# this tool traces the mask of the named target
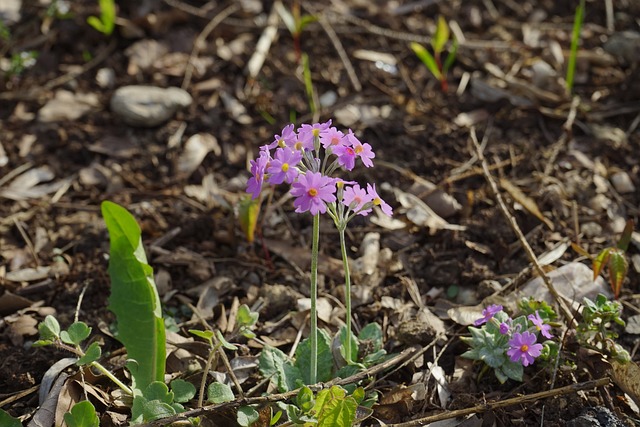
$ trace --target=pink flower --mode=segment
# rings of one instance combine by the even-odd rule
[[[275,135],[273,142],[267,146],[269,150],[276,148],[293,147],[297,140],[297,136],[294,130],[294,124],[289,124],[283,128],[280,135]]]
[[[387,204],[384,200],[381,199],[376,190],[375,185],[367,184],[367,192],[370,197],[372,202],[373,202],[374,206],[380,206],[381,210],[388,216],[392,216],[392,210],[391,206]]]
[[[252,177],[248,180],[246,192],[251,193],[253,199],[257,198],[260,194],[264,180],[265,169],[266,169],[271,159],[269,155],[269,152],[265,150],[261,150],[258,159],[250,161]]]
[[[493,318],[495,314],[503,310],[503,306],[494,304],[490,305],[482,311],[482,318],[476,320],[474,323],[475,326],[479,326],[487,322]]]
[[[306,150],[314,150],[314,137],[320,137],[321,132],[327,129],[331,126],[331,120],[326,121],[328,122],[322,123],[316,123],[312,125],[307,124],[303,124],[299,127],[298,132],[298,141],[302,146]]]
[[[336,191],[336,184],[334,179],[322,175],[321,173],[308,171],[307,173],[298,177],[298,181],[292,184],[291,193],[296,199],[294,200],[295,212],[302,213],[308,211],[314,216],[319,213],[325,213],[327,209],[326,203],[332,203],[336,201],[335,193]]]
[[[360,157],[363,163],[367,167],[373,167],[373,163],[371,159],[375,158],[375,153],[373,153],[372,148],[369,143],[361,143],[350,129],[346,137],[347,140],[350,144],[356,156]]]
[[[543,320],[536,309],[535,315],[531,313],[528,318],[535,326],[541,333],[544,337],[550,339],[554,337],[550,332],[551,326],[543,323]]]
[[[350,187],[346,187],[344,190],[342,203],[354,212],[361,215],[366,216],[371,212],[371,208],[363,209],[366,204],[371,202],[370,196],[357,184]]]
[[[338,158],[338,164],[346,170],[351,171],[355,166],[356,154],[353,148],[345,145],[340,145],[332,149],[332,151]]]
[[[509,331],[510,328],[508,324],[504,322],[502,322],[499,327],[499,331],[502,335],[506,335]]]
[[[325,149],[330,149],[334,151],[336,147],[342,146],[345,144],[344,133],[338,130],[334,127],[331,127],[320,132],[319,138],[322,145]]]
[[[302,153],[299,151],[295,151],[287,147],[285,148],[277,148],[275,152],[274,158],[270,163],[266,170],[269,175],[267,181],[271,184],[280,184],[283,182],[292,183],[298,175],[300,171],[295,167],[302,160]]]
[[[521,334],[517,332],[514,333],[512,339],[508,342],[510,349],[506,351],[512,362],[521,362],[525,367],[533,363],[536,357],[540,355],[543,347],[542,344],[536,343],[536,336],[528,331],[526,331]]]

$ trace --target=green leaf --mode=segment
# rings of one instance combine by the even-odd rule
[[[632,219],[628,220],[622,233],[620,239],[617,244],[617,248],[623,251],[626,251],[631,240],[632,234],[633,234],[634,222]]]
[[[324,382],[329,381],[333,377],[332,373],[333,369],[333,356],[331,352],[331,339],[325,330],[318,329],[317,356],[317,382]],[[302,375],[302,380],[304,384],[310,384],[310,364],[311,350],[310,339],[303,340],[296,350],[296,358],[294,366],[297,367]]]
[[[76,361],[76,365],[81,366],[90,364],[94,362],[100,358],[101,354],[101,348],[97,342],[92,342],[86,350],[84,355]]]
[[[163,381],[165,368],[166,344],[164,324],[159,298],[153,277],[153,269],[148,265],[142,244],[140,229],[132,215],[124,208],[112,202],[106,201],[101,204],[103,216],[109,232],[110,244],[109,274],[111,279],[111,294],[109,300],[109,309],[116,314],[118,331],[116,336],[125,346],[129,358],[136,360],[137,366],[131,371],[133,392],[138,394],[154,381]]]
[[[442,74],[434,58],[423,46],[416,42],[411,42],[410,47],[418,57],[428,69],[438,80],[442,80]]]
[[[237,323],[241,326],[254,326],[257,322],[259,317],[259,313],[251,311],[249,307],[245,304],[243,304],[238,308],[237,319],[236,317]]]
[[[98,31],[108,36],[112,34],[115,27],[116,13],[115,0],[99,0],[100,8],[100,18],[93,16],[87,17],[87,23]]]
[[[64,420],[68,427],[99,427],[99,419],[93,405],[90,401],[85,400],[77,403],[71,408],[70,412],[64,413]],[[0,421],[0,425],[5,425]]]
[[[87,338],[88,338],[91,332],[91,328],[87,324],[83,322],[75,322],[65,331],[61,331],[60,336],[61,340],[67,344],[78,345]]]
[[[190,333],[207,341],[208,341],[211,346],[213,346],[213,339],[212,341],[213,335],[213,331],[207,330],[203,331],[199,330],[190,329],[189,332]]]
[[[298,369],[291,365],[288,357],[279,349],[267,346],[261,352],[258,363],[260,372],[264,378],[272,378],[280,392],[285,392],[294,389],[297,380],[302,380],[302,375]]]
[[[209,385],[207,389],[207,401],[215,404],[227,402],[234,400],[235,397],[229,385],[217,382],[214,382]]]
[[[41,339],[45,341],[55,341],[60,335],[60,326],[56,318],[51,315],[47,315],[43,321],[38,325],[38,329],[39,333]]]
[[[271,426],[274,426],[279,420],[281,417],[283,413],[283,411],[282,410],[278,410],[274,415],[273,412],[269,422],[270,427]]]
[[[356,410],[358,405],[355,399],[351,396],[346,396],[346,392],[341,388],[333,385],[330,389],[326,389],[319,392],[316,401],[316,405],[314,409],[317,415],[318,427],[351,427],[355,419]]]
[[[612,286],[615,298],[618,298],[622,285],[628,270],[628,263],[623,250],[615,248],[613,248],[610,252],[609,268],[610,282]]]
[[[436,31],[431,41],[432,46],[436,55],[439,55],[443,51],[444,47],[449,39],[449,28],[445,18],[441,15],[439,15],[437,24]]]
[[[362,343],[366,342],[367,347],[372,349],[369,353],[377,352],[382,349],[384,345],[382,328],[379,324],[374,322],[366,325],[359,333],[358,338]]]
[[[216,337],[220,343],[223,347],[229,350],[234,351],[238,349],[237,346],[236,346],[232,344],[227,341],[219,330],[216,330],[215,333]]]
[[[238,216],[241,228],[244,233],[246,238],[249,243],[253,242],[255,238],[255,232],[260,211],[261,203],[261,199],[259,198],[253,199],[250,195],[246,195],[239,201],[238,212]]]
[[[237,421],[240,426],[244,427],[248,427],[259,419],[259,415],[258,411],[251,406],[242,406],[238,408],[237,417]]]
[[[512,362],[507,360],[502,366],[502,372],[508,377],[517,381],[523,382],[522,381],[524,367],[519,363]]]
[[[585,7],[585,0],[581,0],[578,6],[576,9],[572,33],[570,53],[568,61],[566,79],[567,90],[572,93],[576,65],[577,61],[577,53],[581,29],[583,24]]]
[[[158,400],[151,400],[144,403],[143,408],[143,418],[145,422],[151,422],[159,419],[168,417],[176,414],[176,410],[169,404],[165,402]]]
[[[7,427],[22,427],[22,424],[19,419],[15,418],[10,415],[5,411],[1,409],[0,410],[0,426]]]
[[[357,361],[358,355],[359,344],[357,338],[352,334],[348,334],[351,342],[351,354],[348,360],[351,362]],[[340,329],[340,341],[341,345],[340,350],[342,356],[344,360],[347,360],[346,354],[347,332],[346,325],[343,325]]]
[[[173,403],[174,399],[174,393],[169,391],[168,386],[164,383],[160,381],[155,381],[148,385],[148,387],[144,390],[143,394],[144,398],[150,401],[157,400],[169,404]]]
[[[446,75],[455,61],[459,45],[458,40],[454,38],[451,50],[449,52],[443,64],[443,69],[442,74]]]
[[[295,401],[297,406],[305,413],[309,412],[313,407],[315,403],[314,395],[312,390],[308,387],[304,386],[300,390],[297,395]]]
[[[196,393],[196,389],[193,384],[182,379],[176,379],[170,382],[171,389],[174,394],[174,401],[177,402],[184,403],[189,401],[194,398]]]
[[[605,248],[599,253],[593,261],[594,282],[604,267],[604,265],[608,262],[609,258],[610,252],[612,248]]]

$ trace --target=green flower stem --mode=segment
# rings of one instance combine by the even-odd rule
[[[345,241],[345,227],[340,227],[339,230],[340,242],[343,265],[345,277],[345,295],[346,317],[345,319],[346,325],[345,359],[348,365],[352,363],[351,356],[352,358],[351,347],[351,322],[352,318],[351,313],[351,293],[350,272]]]
[[[310,344],[311,348],[310,361],[310,383],[314,385],[317,381],[317,369],[318,347],[317,341],[318,337],[317,330],[317,276],[318,264],[319,242],[320,214],[316,214],[313,218],[312,247],[311,258],[310,299],[311,297],[310,320]]]
[[[128,386],[123,383],[108,370],[104,366],[99,363],[94,361],[90,365],[109,378],[110,380],[120,388],[127,394],[133,396],[133,392]]]

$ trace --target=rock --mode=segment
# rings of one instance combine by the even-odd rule
[[[443,321],[425,307],[420,311],[416,317],[405,321],[399,324],[397,331],[397,339],[401,342],[407,345],[416,345],[414,344],[425,345],[431,343],[434,339],[446,336],[446,329]]]
[[[581,415],[571,420],[567,421],[566,426],[569,427],[624,427],[626,424],[607,408],[603,407],[586,408]]]
[[[96,109],[99,105],[99,101],[96,94],[77,94],[64,90],[57,90],[53,99],[49,100],[38,112],[38,121],[46,123],[69,120],[70,121],[76,120],[88,112]]]
[[[581,231],[584,235],[586,238],[590,239],[596,237],[601,236],[603,231],[602,226],[595,222],[586,222],[581,225]]]
[[[632,31],[615,32],[606,42],[603,47],[605,51],[616,57],[624,64],[632,64],[638,62],[640,55],[640,33]]]
[[[117,89],[111,99],[110,105],[112,112],[118,116],[126,123],[132,126],[139,127],[155,127],[169,120],[177,111],[190,105],[193,101],[191,96],[185,91],[177,87],[163,88],[148,86],[131,85],[122,87]]]
[[[115,80],[116,78],[114,69],[109,68],[102,68],[97,71],[96,76],[96,81],[99,86],[104,89],[108,88],[112,88],[115,84]]]
[[[621,194],[632,193],[636,191],[636,188],[633,183],[629,175],[625,171],[621,171],[613,174],[610,179],[616,191]]]
[[[598,276],[594,282],[593,277],[593,272],[589,267],[584,264],[576,262],[572,262],[548,273],[547,274],[558,293],[569,300],[580,304],[585,296],[593,300],[600,292],[609,298],[613,297],[610,288],[603,278]],[[517,291],[518,297],[526,297],[531,296],[538,300],[542,300],[552,304],[553,298],[544,283],[542,278],[538,277],[529,281],[524,287]]]

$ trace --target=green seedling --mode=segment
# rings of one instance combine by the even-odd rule
[[[616,300],[618,298],[625,278],[628,270],[628,262],[626,256],[626,252],[632,236],[634,225],[633,220],[628,220],[626,225],[616,246],[603,249],[597,256],[593,257],[584,249],[574,243],[571,244],[574,250],[580,254],[587,257],[592,260],[592,266],[594,274],[594,281],[598,277],[603,270],[605,265],[608,267],[609,277],[609,281]]]
[[[431,41],[431,46],[433,50],[433,55],[423,46],[416,42],[411,42],[410,47],[436,79],[440,81],[442,92],[447,92],[448,88],[447,74],[454,62],[457,53],[458,45],[457,39],[453,37],[452,47],[443,63],[442,60],[442,54],[446,45],[450,38],[450,33],[448,25],[444,17],[439,16],[435,33]]]
[[[300,11],[300,5],[298,1],[294,1],[292,6],[291,11],[287,9],[279,2],[275,4],[276,10],[292,36],[294,43],[294,49],[297,63],[300,64],[302,58],[301,41],[301,34],[307,25],[318,20],[317,16],[306,14],[302,15]]]
[[[623,327],[625,323],[620,317],[622,313],[622,305],[617,301],[610,301],[603,295],[599,293],[594,302],[585,297],[583,302],[582,319],[577,328],[577,337],[580,344],[598,351],[608,356],[621,363],[626,363],[631,360],[628,352],[621,346],[614,341],[619,335],[612,329],[613,323]]]
[[[87,23],[95,29],[107,36],[111,35],[114,31],[116,18],[116,9],[115,0],[99,0],[100,12],[100,17],[92,16],[87,17]]]
[[[573,28],[572,32],[570,54],[568,61],[566,77],[566,87],[569,94],[573,91],[577,54],[581,31],[584,19],[585,9],[585,0],[581,0],[578,6],[576,9]]]
[[[92,403],[86,400],[77,403],[72,407],[70,411],[64,414],[64,421],[68,427],[97,427],[100,425],[98,416]]]

